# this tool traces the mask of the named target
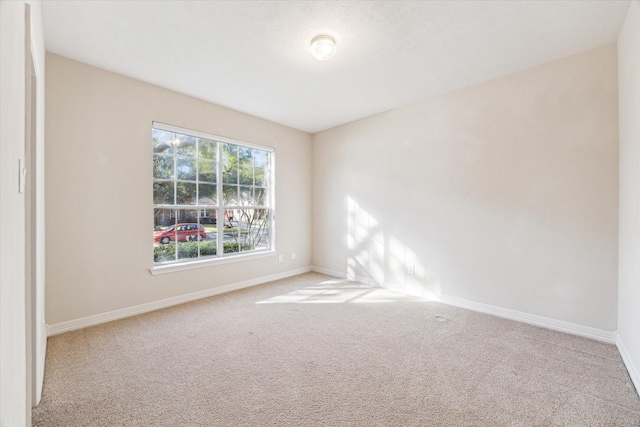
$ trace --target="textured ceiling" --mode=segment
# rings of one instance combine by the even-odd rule
[[[589,50],[616,41],[630,1],[602,1],[285,1],[43,1],[46,46],[48,51],[305,131],[312,133],[543,63]],[[330,34],[337,40],[337,53],[330,61],[318,62],[309,53],[310,39],[320,33]]]

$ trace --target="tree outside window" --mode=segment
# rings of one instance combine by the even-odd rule
[[[271,205],[272,198],[273,150],[254,146],[154,122],[152,133],[153,151],[154,254],[154,263],[184,262],[195,259],[220,257],[271,249],[271,234],[273,217]]]

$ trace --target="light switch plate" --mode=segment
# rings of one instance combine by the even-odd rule
[[[19,194],[24,194],[26,185],[26,170],[23,165],[23,160],[19,158],[19,174],[18,179],[19,189]]]

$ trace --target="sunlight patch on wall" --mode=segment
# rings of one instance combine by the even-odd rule
[[[400,239],[382,226],[380,222],[366,211],[351,197],[347,197],[347,235],[346,239],[348,252],[346,271],[346,277],[350,280],[361,282],[382,287],[409,295],[438,301],[441,294],[441,287],[437,274],[427,266],[423,264],[419,257]]]

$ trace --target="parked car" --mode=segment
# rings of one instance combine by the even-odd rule
[[[179,241],[203,240],[207,235],[204,228],[201,224],[191,223],[179,223],[164,230],[154,231],[154,242],[159,243],[166,244],[177,239]]]

